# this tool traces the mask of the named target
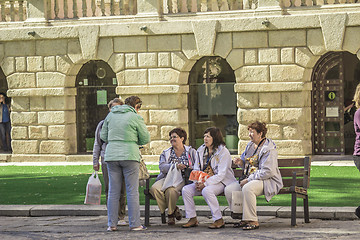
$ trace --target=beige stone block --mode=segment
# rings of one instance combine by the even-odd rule
[[[68,97],[64,96],[64,97],[59,96],[56,96],[52,97],[46,97],[46,110],[75,110],[76,108],[76,103],[75,98],[74,96]]]
[[[142,101],[142,110],[147,109],[155,109],[159,108],[159,95],[147,94],[142,94],[140,95],[138,94]]]
[[[73,122],[75,117],[72,112],[76,112],[74,111],[47,111],[45,112],[38,112],[38,120],[39,124],[48,125],[56,125],[60,124],[69,123]]]
[[[80,43],[78,39],[72,39],[68,41],[68,47],[67,54],[71,61],[75,63],[80,62],[83,58],[81,47]]]
[[[11,139],[14,140],[21,139],[19,140],[24,139],[28,139],[28,128],[26,126],[22,127],[16,126],[12,126],[11,131]]]
[[[293,63],[295,62],[294,49],[294,48],[289,47],[291,48],[282,48],[281,51],[281,63]]]
[[[281,92],[290,91],[288,92],[299,91],[311,91],[312,89],[312,83],[310,82],[275,82],[263,83],[259,82],[261,83],[238,83],[234,85],[235,92],[277,92],[277,91]]]
[[[13,153],[18,154],[25,154],[38,153],[38,141],[36,140],[12,140],[12,147]]]
[[[37,40],[36,43],[36,54],[33,55],[37,55],[44,56],[48,56],[53,55],[51,56],[63,55],[67,54],[67,40],[63,39],[53,39],[49,40]]]
[[[348,51],[351,53],[356,54],[360,48],[358,39],[360,38],[360,27],[347,27],[345,33],[343,48],[343,50]]]
[[[281,125],[275,124],[267,124],[266,126],[268,129],[268,133],[267,131],[266,137],[276,140],[277,139],[282,139],[282,130]]]
[[[117,73],[121,71],[125,68],[125,55],[123,54],[116,54],[114,53],[110,58],[108,63],[115,73]]]
[[[235,71],[236,81],[237,82],[268,82],[269,80],[269,70],[268,66],[245,66],[240,69]]]
[[[230,52],[232,48],[232,37],[231,33],[218,33],[216,38],[216,42],[214,52],[214,54],[223,58],[226,58]]]
[[[347,14],[345,13],[334,13],[330,14],[320,14],[319,16],[320,24],[322,31],[324,39],[325,47],[328,51],[338,51],[342,50],[342,48],[344,37]]]
[[[97,51],[98,47],[99,39],[100,26],[97,24],[92,24],[90,25],[81,25],[77,28],[78,32],[78,36],[81,47],[82,53],[84,59],[95,59],[97,56]]]
[[[130,54],[125,54],[125,67],[128,68],[136,68],[137,66],[137,55],[133,53],[128,53]]]
[[[68,156],[56,154],[58,155],[52,154],[54,155],[46,154],[12,154],[11,159],[12,162],[65,162],[67,157]],[[75,155],[78,157],[79,159],[79,155]],[[92,156],[90,155],[89,155],[90,157]]]
[[[299,139],[300,136],[301,138],[301,133],[299,134],[297,127],[293,126],[285,126],[283,129],[284,135],[284,139]]]
[[[4,46],[4,44],[0,44],[0,63],[2,61],[5,55]]]
[[[45,126],[29,126],[29,138],[32,139],[46,139],[47,137],[47,127]]]
[[[56,140],[58,141],[50,140],[48,141],[41,141],[40,143],[39,152],[43,154],[63,154],[67,153],[67,146],[66,141],[62,141]]]
[[[149,124],[149,110],[140,110],[138,114],[144,119],[145,124]]]
[[[297,65],[273,65],[275,66],[270,66],[270,78],[272,82],[287,82],[298,81],[302,81],[305,69],[304,68]]]
[[[160,36],[149,36],[148,39],[148,51],[152,52],[155,51],[181,51],[181,36],[179,35],[162,35]]]
[[[151,149],[150,151],[154,154],[161,154],[163,151],[164,150],[170,147],[171,146],[169,142],[170,141],[157,140],[159,141],[151,141],[150,144],[150,149]]]
[[[30,98],[28,97],[16,97],[12,98],[11,106],[11,110],[17,112],[25,111],[29,111],[30,109]]]
[[[170,67],[170,62],[171,56],[170,58],[170,53],[162,52],[164,53],[158,53],[158,66],[161,67]]]
[[[239,108],[237,112],[237,116],[238,122],[244,124],[248,124],[257,120],[267,122],[269,122],[269,110],[267,109],[243,109]]]
[[[47,56],[49,57],[44,57],[44,71],[50,72],[55,71],[56,71],[56,61],[55,56]]]
[[[307,47],[299,47],[295,49],[295,62],[299,65],[305,67],[312,67],[315,65],[316,61],[318,58],[313,55]]]
[[[122,96],[129,95],[127,96],[134,95],[138,95],[141,91],[141,94],[172,94],[185,93],[185,94],[189,93],[189,85],[150,85],[148,86],[141,85],[137,86],[120,86],[116,87],[116,93]]]
[[[149,69],[149,84],[154,85],[160,85],[177,84],[179,80],[179,75],[180,73],[176,70],[170,68],[166,69],[162,69],[158,68],[156,69]]]
[[[226,60],[229,64],[233,70],[235,70],[243,66],[244,62],[244,50],[242,49],[233,49],[229,54]]]
[[[183,94],[163,94],[159,95],[159,105],[161,108],[162,109],[172,109],[183,108],[187,108],[188,104],[187,99],[187,95]]]
[[[323,35],[321,29],[311,29],[307,30],[307,45],[311,52],[315,55],[321,55],[325,53],[326,52]]]
[[[186,110],[179,109],[177,110],[149,110],[149,115],[150,123],[153,124],[174,124],[176,125],[186,123],[188,122],[188,111]]]
[[[259,105],[259,98],[258,93],[246,93],[240,92],[242,93],[237,93],[237,107],[242,108],[257,108]]]
[[[5,55],[6,56],[31,56],[35,55],[35,41],[7,41],[4,43]]]
[[[292,156],[297,156],[301,155],[302,156],[307,155],[311,155],[311,148],[312,144],[311,141],[307,140],[279,140],[275,141],[277,148],[277,150],[279,155]]]
[[[233,47],[236,48],[261,48],[268,47],[268,36],[267,32],[258,31],[254,32],[247,32],[233,33]]]
[[[244,52],[244,60],[245,58],[244,63],[246,65],[256,65],[258,63],[257,54],[257,50],[255,49],[245,49]]]
[[[100,38],[99,41],[99,45],[97,51],[97,57],[100,59],[106,61],[104,62],[108,62],[109,58],[110,58],[114,51],[113,50],[113,42],[112,38]]]
[[[45,110],[45,97],[39,97],[33,96],[35,97],[30,97],[30,110],[33,111],[37,111],[41,110],[39,111]]]
[[[188,59],[196,58],[199,54],[197,49],[196,44],[195,38],[193,34],[189,34],[185,35],[182,35],[181,39],[182,41],[182,51]]]
[[[269,31],[269,46],[272,47],[291,47],[302,46],[306,46],[306,30],[282,30],[278,31]]]
[[[147,131],[148,130],[150,134],[150,138],[153,139],[157,139],[159,138],[158,131],[158,126],[156,125],[148,125],[147,127]]]
[[[259,106],[264,108],[269,107],[267,108],[274,107],[279,107],[281,103],[281,96],[279,92],[271,92],[269,93],[259,93]]]
[[[66,56],[62,55],[63,56],[56,56],[56,61],[57,71],[58,71],[65,74],[69,72],[72,65],[73,64],[70,59]]]
[[[117,52],[123,53],[132,52],[146,52],[147,48],[146,36],[139,36],[133,37],[135,36],[130,36],[128,37],[118,37],[114,38],[114,51]]]
[[[27,71],[30,72],[38,72],[43,71],[43,58],[40,56],[35,56],[31,57],[27,57]]]
[[[210,19],[204,20],[204,19],[200,21],[191,21],[191,23],[194,34],[196,41],[197,50],[198,50],[200,56],[206,56],[213,55],[214,45],[215,47],[216,34],[217,30],[220,26],[219,27],[219,22],[216,20]]]
[[[259,64],[276,64],[280,62],[280,53],[279,49],[275,48],[269,48],[265,49],[259,49]]]
[[[311,105],[311,92],[309,91],[305,92],[285,92],[281,93],[281,106],[284,107],[310,107]]]
[[[36,73],[36,77],[37,87],[41,87],[39,88],[46,87],[64,87],[65,85],[65,81],[66,75],[60,73],[54,72],[38,72],[40,73]]]
[[[120,71],[122,72],[118,72],[116,75],[118,86],[117,88],[116,86],[116,93],[119,94],[121,93],[118,92],[119,84],[120,86],[125,85],[125,71]]]
[[[135,70],[125,70],[125,85],[146,85],[147,83],[147,71],[146,69],[142,69],[142,70],[137,69]]]
[[[16,126],[17,125],[24,125],[35,124],[37,121],[37,116],[36,112],[11,112],[11,123]]]
[[[306,114],[302,108],[281,108],[275,109],[275,108],[270,110],[270,114],[271,122],[274,123],[297,123],[303,121],[304,121],[305,117]]]
[[[5,75],[8,76],[13,73],[15,72],[15,58],[13,57],[8,57],[4,58],[1,64],[1,67]],[[10,89],[10,86],[9,87]]]
[[[15,73],[7,77],[8,85],[8,86],[10,89],[23,88],[33,88],[36,86],[35,83],[35,73]]]
[[[245,150],[247,145],[249,142],[248,138],[247,140],[239,140],[238,144],[238,148],[240,151],[240,153],[244,151]]]
[[[177,70],[182,71],[186,70],[189,63],[189,62],[185,55],[181,52],[172,52],[171,55],[171,66]]]
[[[239,139],[244,140],[249,140],[249,136],[248,125],[246,124],[239,124],[238,129],[238,135]],[[243,149],[245,149],[244,147]]]
[[[16,71],[19,72],[25,72],[27,67],[26,64],[26,58],[24,57],[16,57],[15,60]]]
[[[139,53],[138,56],[138,63],[139,67],[156,67],[157,65],[157,54],[155,53]]]
[[[173,129],[177,127],[175,126],[161,126],[161,139],[164,140],[168,140],[169,138],[169,132]]]
[[[51,125],[49,126],[48,127],[48,138],[51,139],[65,139],[67,135],[74,133],[74,132],[71,133],[70,128],[65,125]]]

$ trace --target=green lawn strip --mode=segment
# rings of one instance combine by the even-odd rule
[[[85,195],[86,184],[90,175],[93,171],[91,166],[2,166],[0,169],[0,204],[83,204]],[[360,201],[360,174],[356,167],[333,167],[313,166],[311,170],[311,177],[309,193],[309,206],[358,206]],[[291,195],[277,195],[269,203],[265,201],[263,196],[258,197],[258,206],[290,206],[291,199]],[[200,196],[195,198],[196,205],[206,205],[203,198]],[[144,205],[143,187],[140,187],[140,203]],[[147,165],[148,169],[152,171],[158,171],[158,165]],[[220,204],[225,206],[227,203],[225,197],[218,197]],[[102,204],[105,204],[105,193],[102,196]],[[302,200],[298,198],[298,205],[302,206]],[[182,198],[180,197],[178,204],[183,204]],[[151,204],[156,205],[156,201],[152,200]],[[102,176],[100,175],[101,182],[103,183]]]

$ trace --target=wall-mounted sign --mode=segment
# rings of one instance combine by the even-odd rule
[[[107,105],[107,91],[105,90],[97,90],[97,105]]]
[[[339,107],[326,107],[326,117],[339,117]]]
[[[328,93],[328,97],[330,100],[334,100],[336,96],[336,93],[332,91]]]

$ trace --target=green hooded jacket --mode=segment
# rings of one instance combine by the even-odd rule
[[[105,161],[140,160],[140,156],[139,145],[146,145],[150,140],[150,136],[143,119],[136,111],[134,108],[128,105],[118,105],[113,107],[105,119],[102,129],[100,133],[100,137],[107,145],[105,152]]]

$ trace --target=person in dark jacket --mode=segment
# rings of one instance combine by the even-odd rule
[[[103,120],[98,123],[95,133],[95,139],[93,149],[93,168],[95,171],[99,171],[99,159],[101,156],[101,168],[102,174],[104,181],[105,186],[106,206],[108,201],[108,196],[109,182],[107,166],[104,158],[106,146],[106,143],[100,139],[100,132],[103,126],[104,120]],[[125,183],[123,180],[123,184],[121,190],[119,205],[118,217],[119,219],[117,225],[122,226],[127,225],[127,222],[125,220],[126,202]],[[121,99],[115,98],[108,103],[109,112],[113,106],[119,105],[123,105],[125,103]]]
[[[10,116],[10,105],[6,103],[6,95],[2,93],[0,93],[0,135],[2,144],[2,148],[4,152],[11,152],[11,138],[10,133],[11,129]]]

